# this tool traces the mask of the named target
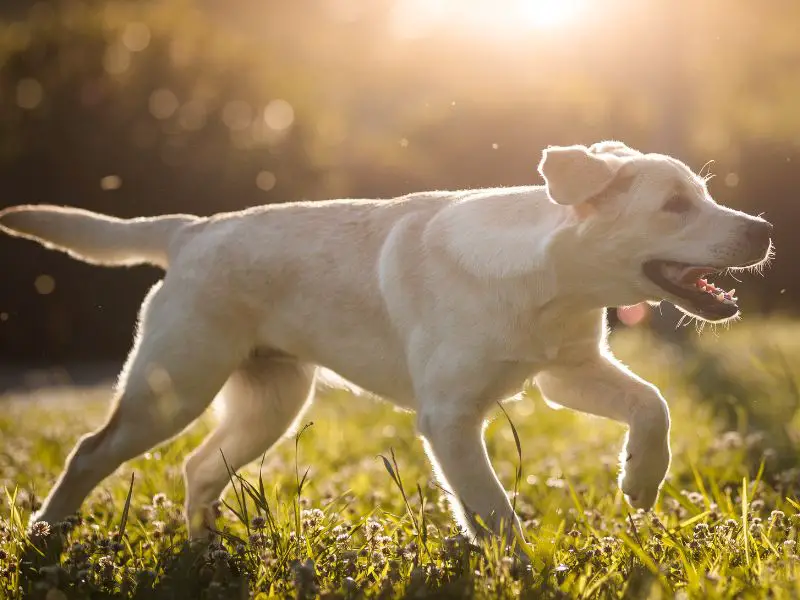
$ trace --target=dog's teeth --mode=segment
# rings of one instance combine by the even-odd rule
[[[719,301],[723,301],[724,299],[724,295],[722,292],[718,292],[715,294],[715,298]]]
[[[734,289],[736,288],[732,288],[732,289],[728,291],[728,293],[732,298],[734,295],[736,290]]]

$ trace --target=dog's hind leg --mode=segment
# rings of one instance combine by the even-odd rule
[[[180,299],[185,295],[172,293],[176,285],[185,289],[186,283],[167,276],[163,286],[156,284],[142,306],[139,334],[119,383],[116,402],[106,423],[98,430],[82,438],[70,454],[66,467],[57,483],[32,521],[58,522],[78,509],[87,495],[122,463],[173,437],[194,421],[211,402],[231,373],[247,354],[248,340],[239,338],[222,320],[210,318],[208,305],[195,308]]]
[[[186,517],[191,539],[206,537],[214,527],[213,504],[219,497],[231,479],[228,468],[235,471],[261,456],[279,440],[299,418],[312,397],[316,366],[297,362],[293,359],[254,355],[247,359],[233,374],[223,388],[224,413],[218,426],[191,455],[185,463],[186,495]]]

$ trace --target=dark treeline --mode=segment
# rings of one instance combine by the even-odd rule
[[[738,287],[746,313],[798,310],[800,299],[792,257],[800,240],[790,229],[799,221],[797,203],[800,128],[789,78],[800,58],[794,42],[779,43],[790,20],[767,6],[746,37],[738,35],[750,9],[709,0],[692,10],[714,12],[723,18],[694,25],[702,14],[676,22],[669,2],[609,2],[609,9],[624,8],[633,25],[601,20],[572,33],[540,32],[515,41],[481,38],[452,24],[412,35],[397,32],[396,6],[410,0],[355,3],[306,0],[228,3],[87,1],[18,3],[0,28],[0,207],[23,203],[69,204],[124,217],[175,212],[205,215],[264,203],[346,196],[386,197],[427,189],[539,183],[535,169],[542,147],[616,137],[643,150],[674,153],[698,170],[713,157],[711,190],[722,203],[765,215],[775,223],[779,257],[765,280],[750,277]],[[0,358],[4,363],[46,364],[122,357],[129,347],[137,309],[148,286],[161,276],[156,269],[108,270],[81,264],[33,244],[1,237],[0,242]],[[681,29],[679,45],[662,29],[670,24]]]

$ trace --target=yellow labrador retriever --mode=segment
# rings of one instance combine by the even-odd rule
[[[187,525],[192,538],[204,537],[214,522],[211,507],[229,480],[219,450],[236,470],[258,457],[284,436],[309,405],[322,366],[362,389],[416,412],[419,431],[437,475],[452,494],[455,517],[473,534],[478,530],[476,515],[496,533],[506,535],[520,525],[488,458],[483,437],[484,418],[495,402],[512,396],[532,377],[549,402],[628,424],[619,483],[633,507],[652,507],[670,463],[668,407],[658,389],[616,362],[606,344],[605,307],[666,299],[700,320],[723,321],[739,314],[735,297],[704,278],[723,269],[752,267],[766,260],[771,252],[771,226],[767,221],[715,204],[702,179],[674,157],[639,152],[615,141],[590,146],[550,147],[544,153],[538,168],[547,185],[413,194],[393,200],[343,200],[272,205],[203,218],[182,214],[124,220],[76,209],[50,206],[16,206],[0,213],[0,229],[97,265],[118,266],[151,263],[169,270],[143,302],[137,338],[119,381],[114,407],[104,426],[81,439],[69,457],[66,468],[33,521],[57,522],[78,509],[89,492],[122,463],[175,436],[199,417],[219,393],[225,400],[220,425],[185,462]]]

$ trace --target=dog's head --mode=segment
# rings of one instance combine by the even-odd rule
[[[539,170],[545,180],[548,195],[553,202],[570,207],[574,217],[570,245],[576,261],[593,272],[584,274],[594,282],[601,276],[604,282],[599,291],[607,305],[633,304],[645,300],[668,300],[690,315],[709,321],[725,321],[739,313],[734,291],[727,292],[707,281],[706,276],[730,269],[752,268],[766,261],[771,253],[771,224],[763,219],[719,205],[709,195],[705,180],[675,158],[657,154],[643,154],[618,142],[601,142],[590,147],[582,146],[552,147],[544,151]]]

